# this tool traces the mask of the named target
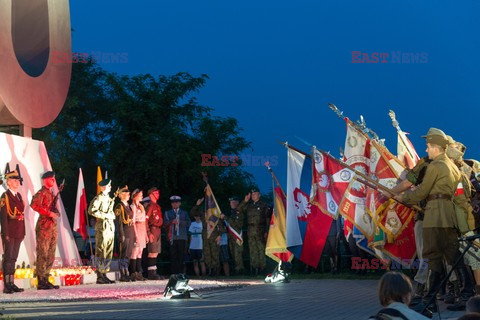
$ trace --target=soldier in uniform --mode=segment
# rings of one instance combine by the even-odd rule
[[[204,210],[201,210],[199,207],[205,199],[200,197],[197,201],[195,206],[191,209],[190,214],[191,217],[199,216],[202,222],[203,227],[202,229],[203,249],[203,253],[205,262],[207,269],[207,274],[213,276],[218,276],[220,269],[220,245],[222,230],[223,232],[222,225],[224,224],[218,223],[216,225],[209,237],[208,237],[206,217]]]
[[[412,301],[415,304],[421,300],[424,294],[426,281],[427,281],[428,269],[424,263],[423,254],[423,219],[424,213],[416,211],[415,218],[414,233],[416,246],[417,258],[419,259],[420,263],[419,267],[414,279],[417,283],[416,291]],[[411,169],[407,171],[405,179],[392,189],[393,192],[397,194],[405,191],[411,188],[411,187],[420,185],[423,180],[428,165],[431,161],[428,156],[420,159],[416,165]],[[425,200],[424,200],[417,204],[424,209],[425,205]]]
[[[114,223],[115,219],[115,213],[113,212],[114,202],[114,198],[110,198],[109,193],[111,190],[111,179],[103,179],[98,184],[100,187],[101,193],[94,197],[88,208],[88,213],[92,216],[96,218],[95,233],[96,248],[95,253],[95,258],[97,278],[97,284],[105,284],[114,283],[115,281],[109,279],[106,274],[110,269],[110,265],[113,255],[113,251],[115,227]]]
[[[184,256],[187,251],[188,229],[191,223],[188,213],[180,208],[181,204],[181,197],[175,195],[170,197],[172,209],[165,212],[164,221],[164,226],[167,231],[167,235],[170,245],[171,269],[172,274],[182,273],[183,269],[184,261]]]
[[[439,129],[431,128],[426,136],[428,158],[433,161],[428,165],[422,182],[416,189],[394,197],[408,204],[415,204],[423,200],[427,202],[425,209],[423,227],[423,257],[428,260],[428,267],[430,272],[428,293],[424,298],[424,303],[418,305],[418,309],[423,309],[440,284],[443,270],[443,258],[452,266],[459,254],[459,246],[457,237],[455,209],[452,200],[454,193],[461,178],[459,170],[445,154],[445,150],[448,144],[445,134]]]
[[[36,256],[36,271],[38,282],[37,290],[59,289],[59,286],[51,284],[48,280],[51,268],[54,262],[56,245],[58,236],[57,225],[57,213],[51,210],[55,208],[52,208],[55,196],[51,190],[55,183],[55,173],[52,171],[48,171],[41,175],[43,186],[33,197],[30,205],[32,209],[40,214],[36,226]]]
[[[236,232],[241,233],[243,228],[244,218],[243,211],[238,211],[239,201],[237,197],[229,197],[230,209],[230,214],[226,215],[222,214],[221,219],[224,219]],[[231,254],[233,258],[234,264],[234,270],[237,275],[243,274],[244,270],[243,257],[243,241],[239,244],[236,237],[232,234],[228,232],[228,242]]]
[[[19,247],[25,236],[24,209],[24,203],[18,189],[20,182],[20,178],[16,170],[5,174],[6,182],[8,189],[1,195],[0,202],[0,215],[2,242],[4,247],[3,263],[4,285],[3,293],[10,294],[16,292],[23,292],[24,289],[19,288],[15,285],[14,280],[15,266],[19,251]]]
[[[252,189],[250,193],[246,195],[244,199],[240,204],[237,211],[246,213],[248,226],[247,230],[249,247],[250,261],[250,270],[252,274],[256,275],[260,272],[263,273],[266,265],[265,256],[265,248],[267,235],[268,215],[269,207],[264,202],[260,200],[260,192],[256,189]]]
[[[152,187],[147,192],[150,198],[150,202],[146,209],[147,228],[147,232],[149,239],[149,243],[147,244],[148,256],[148,280],[159,280],[163,278],[157,274],[157,269],[157,265],[156,265],[158,254],[161,253],[161,228],[163,224],[163,220],[161,208],[157,202],[160,196],[160,192],[156,187]]]
[[[117,232],[120,245],[120,272],[121,276],[119,280],[122,282],[129,282],[130,280],[128,268],[129,264],[129,258],[132,252],[133,244],[135,240],[133,225],[133,214],[128,203],[130,195],[127,185],[119,190],[119,196],[120,202],[116,204],[114,211],[116,216],[115,223],[115,229]]]
[[[446,151],[447,156],[452,160],[459,169],[462,175],[461,184],[458,186],[454,196],[454,203],[456,204],[457,216],[457,222],[459,227],[459,231],[465,236],[469,236],[474,235],[473,231],[475,228],[475,222],[471,200],[472,195],[476,192],[475,186],[480,187],[476,178],[473,168],[464,161],[463,157],[466,147],[460,142],[454,141],[452,137],[448,136],[449,144]],[[453,286],[452,297],[456,298],[455,304],[446,308],[449,310],[458,311],[466,309],[466,303],[469,298],[474,295],[474,280],[469,269],[464,263],[460,263],[455,270],[456,279],[451,280],[451,286]],[[472,268],[477,279],[480,278],[480,253],[472,248],[464,255],[465,262]],[[463,250],[466,246],[466,242],[462,242],[459,247]],[[459,295],[460,287],[463,283],[463,293]],[[461,216],[457,213],[463,213]],[[475,162],[471,161],[472,165]],[[453,301],[448,302],[453,303]]]

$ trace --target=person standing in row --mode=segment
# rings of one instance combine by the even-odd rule
[[[48,171],[41,175],[43,186],[33,197],[30,205],[32,209],[40,214],[36,226],[36,241],[37,245],[36,250],[36,270],[38,282],[37,290],[59,289],[59,285],[52,285],[48,280],[54,261],[58,234],[57,227],[57,214],[53,210],[55,196],[51,190],[55,183],[55,173],[52,171]]]
[[[268,217],[269,208],[264,202],[260,200],[260,192],[256,189],[252,189],[250,193],[245,196],[244,201],[239,205],[238,210],[246,213],[247,217],[248,227],[247,231],[248,235],[248,239],[250,259],[250,268],[251,274],[256,275],[264,271],[266,265],[265,256],[265,249],[267,233]]]
[[[167,235],[170,245],[171,270],[172,274],[180,273],[183,271],[184,257],[187,249],[188,229],[191,223],[188,213],[180,208],[181,204],[181,197],[175,195],[170,197],[172,209],[167,211],[164,218],[164,225],[167,231]]]
[[[15,285],[14,280],[15,266],[19,251],[19,247],[25,236],[24,209],[24,202],[18,190],[20,183],[20,178],[16,170],[5,174],[7,187],[7,191],[3,193],[0,199],[0,215],[2,242],[4,247],[3,263],[4,285],[3,293],[10,294],[16,292],[23,292],[24,289],[19,288]]]
[[[241,234],[243,228],[244,222],[244,218],[243,211],[238,211],[239,201],[237,197],[229,197],[230,209],[230,214],[222,215],[221,218],[225,220],[238,234]],[[244,270],[243,257],[243,243],[239,243],[234,235],[228,232],[228,244],[233,258],[235,274],[239,275],[243,274]]]
[[[131,209],[133,213],[133,223],[135,240],[131,256],[130,265],[130,275],[132,280],[141,281],[147,280],[142,276],[141,263],[142,254],[143,250],[148,242],[147,234],[146,229],[146,217],[145,210],[141,202],[143,198],[143,193],[140,189],[135,189],[132,193],[132,200]]]
[[[135,240],[133,224],[133,213],[128,203],[130,197],[130,193],[127,186],[126,186],[119,190],[119,196],[120,202],[115,207],[114,211],[116,216],[115,225],[118,235],[118,239],[120,246],[119,267],[121,276],[119,280],[122,282],[127,282],[131,281],[129,275],[128,266],[129,268],[129,260],[132,252],[133,246]]]
[[[115,281],[109,279],[106,274],[109,270],[113,255],[115,227],[114,223],[115,215],[113,211],[114,205],[114,198],[110,198],[109,193],[111,190],[111,179],[104,179],[99,182],[101,193],[94,197],[89,206],[88,213],[92,216],[96,218],[95,233],[96,248],[95,253],[95,259],[97,278],[97,284],[105,284],[114,283]]]
[[[147,231],[149,241],[147,246],[148,252],[148,280],[159,280],[163,278],[157,273],[157,267],[156,265],[158,254],[161,253],[161,228],[163,224],[163,220],[161,208],[157,202],[160,196],[160,191],[155,187],[153,187],[148,190],[150,201],[146,209]]]

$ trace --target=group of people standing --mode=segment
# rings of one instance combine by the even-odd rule
[[[260,193],[255,189],[246,195],[242,203],[235,197],[229,198],[230,210],[215,218],[215,224],[211,219],[207,221],[206,210],[200,207],[205,198],[199,199],[189,213],[181,209],[181,197],[174,195],[170,197],[171,209],[163,214],[158,202],[161,192],[154,186],[147,191],[148,201],[144,202],[143,190],[136,189],[131,192],[127,186],[118,189],[113,197],[110,196],[111,188],[111,179],[105,179],[99,182],[100,193],[92,199],[88,207],[88,214],[95,219],[95,266],[98,284],[107,284],[116,282],[107,277],[113,257],[114,241],[118,238],[120,281],[125,282],[146,280],[142,274],[142,255],[144,248],[147,252],[148,280],[158,280],[163,278],[157,273],[157,258],[162,249],[162,228],[166,233],[170,252],[171,270],[172,274],[185,273],[185,264],[189,254],[196,275],[219,275],[222,265],[225,275],[229,275],[229,246],[236,275],[244,273],[242,232],[246,219],[250,254],[250,274],[257,274],[265,270],[265,247],[270,208],[260,198]],[[49,282],[50,272],[54,262],[58,234],[56,202],[57,197],[53,193],[52,189],[56,182],[54,171],[47,171],[42,176],[42,188],[34,195],[30,204],[31,208],[39,214],[36,226],[36,274],[38,282],[37,290],[57,289],[60,287]],[[4,293],[23,292],[14,283],[15,266],[21,243],[25,236],[25,227],[24,216],[25,204],[18,190],[21,179],[17,171],[5,172],[7,191],[2,194],[0,200],[1,233],[4,252],[2,263],[4,278]],[[207,233],[209,225],[214,227]]]

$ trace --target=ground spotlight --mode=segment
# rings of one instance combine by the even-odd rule
[[[167,299],[183,299],[191,297],[190,293],[195,291],[188,285],[189,279],[185,274],[172,274],[170,277],[168,282],[164,290],[163,296]]]

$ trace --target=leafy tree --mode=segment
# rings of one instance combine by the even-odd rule
[[[194,95],[206,84],[208,76],[195,77],[183,72],[170,76],[155,77],[151,75],[123,76],[106,72],[91,61],[87,63],[77,63],[73,65],[71,87],[64,107],[58,118],[49,126],[33,131],[34,138],[44,141],[58,178],[65,177],[68,183],[62,196],[69,214],[73,215],[78,167],[83,169],[88,198],[94,197],[97,164],[107,171],[115,187],[127,184],[132,189],[138,187],[145,191],[153,185],[161,189],[161,205],[168,208],[168,197],[174,193],[184,197],[184,206],[187,210],[203,192],[204,184],[200,171],[207,171],[211,185],[219,202],[227,206],[226,198],[232,195],[242,196],[253,183],[252,176],[238,166],[202,167],[202,154],[220,155],[235,155],[250,147],[250,143],[240,136],[241,130],[236,119],[213,116],[213,108],[199,105]]]

